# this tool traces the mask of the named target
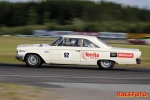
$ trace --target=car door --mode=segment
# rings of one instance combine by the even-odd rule
[[[96,65],[97,64],[97,60],[99,60],[100,56],[100,47],[99,47],[90,41],[86,39],[83,39],[83,45],[81,51],[81,64],[88,65]]]
[[[71,45],[71,41],[73,38],[64,38],[58,45],[54,46],[51,47],[50,54],[50,61],[51,63],[66,64],[80,64],[80,59],[81,51],[80,53],[81,49],[81,41],[82,43],[81,39],[74,38],[75,41],[76,39],[77,44],[76,42],[77,45]]]

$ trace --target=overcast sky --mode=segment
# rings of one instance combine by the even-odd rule
[[[128,5],[135,6],[139,6],[137,7],[143,8],[148,7],[150,10],[150,0],[106,0],[104,1],[109,1],[118,3]],[[13,2],[20,1],[31,1],[29,0],[8,0]],[[101,0],[99,0],[90,0],[92,1],[96,1],[94,2],[99,1]],[[0,1],[1,1],[2,0],[0,0]]]
[[[150,0],[103,0],[105,1],[109,1],[122,4],[127,5],[133,6],[137,6],[141,8],[145,8],[146,7],[150,8]],[[91,0],[94,1],[101,1],[99,0]]]

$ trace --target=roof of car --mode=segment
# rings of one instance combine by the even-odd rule
[[[95,38],[95,36],[83,35],[62,35],[62,37],[67,37],[80,38]]]

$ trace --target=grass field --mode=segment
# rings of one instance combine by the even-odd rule
[[[16,46],[20,44],[34,44],[47,42],[45,43],[51,43],[53,39],[54,38],[39,38],[23,37],[14,37],[12,36],[8,37],[0,36],[0,62],[11,63],[21,63],[21,62],[15,59],[16,50]],[[150,56],[149,52],[150,50],[150,46],[144,45],[138,45],[122,44],[109,44],[109,45],[117,47],[129,48],[133,48],[140,49],[142,52],[142,64],[138,65],[135,66],[134,64],[133,66],[137,67],[138,66],[146,67],[150,66]],[[131,64],[130,66],[132,66]]]
[[[30,86],[16,85],[14,84],[0,83],[0,100],[64,100],[63,98],[58,95],[54,93],[49,90],[43,88]]]

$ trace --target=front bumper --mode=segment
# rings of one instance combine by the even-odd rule
[[[17,55],[15,56],[17,60],[24,61],[24,55],[15,54]]]
[[[136,61],[137,64],[141,64],[141,58],[137,58]]]

